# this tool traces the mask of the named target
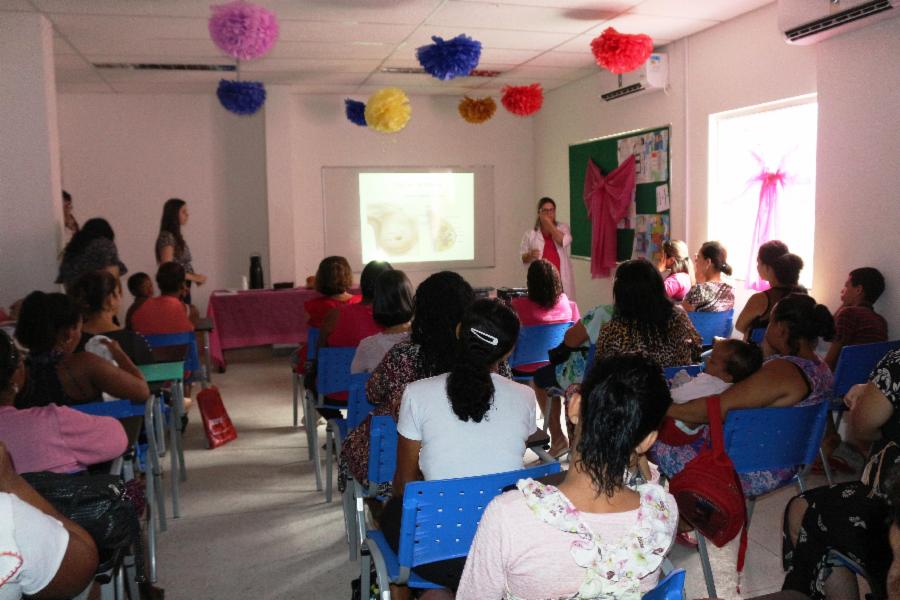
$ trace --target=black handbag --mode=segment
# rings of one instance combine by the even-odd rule
[[[119,476],[107,474],[61,474],[50,472],[22,473],[24,479],[59,512],[82,527],[90,534],[101,553],[105,551],[112,552],[131,547],[134,555],[138,582],[144,582],[143,549],[139,514],[127,485]]]

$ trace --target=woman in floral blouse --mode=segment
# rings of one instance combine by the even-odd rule
[[[730,276],[733,268],[727,263],[727,251],[718,241],[708,241],[703,244],[695,257],[695,270],[697,282],[689,291],[684,298],[682,306],[686,311],[711,312],[723,312],[734,309],[734,292],[731,285],[721,280],[722,274]]]
[[[430,276],[418,286],[414,300],[414,311],[410,340],[396,344],[385,356],[368,381],[366,391],[368,401],[375,406],[372,415],[391,415],[396,422],[399,417],[400,400],[407,383],[448,372],[454,364],[456,344],[456,328],[464,312],[474,302],[474,294],[470,285],[459,274],[445,271]],[[368,418],[350,432],[342,446],[341,461],[341,486],[348,473],[365,486],[367,481],[370,426],[372,420]],[[507,365],[504,375],[510,376]]]

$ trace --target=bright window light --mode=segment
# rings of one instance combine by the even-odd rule
[[[707,239],[720,241],[728,250],[728,262],[733,266],[733,277],[742,284],[755,273],[754,233],[760,211],[763,219],[772,218],[769,239],[779,239],[785,242],[793,253],[802,257],[804,264],[800,282],[811,289],[812,283],[815,218],[815,175],[817,116],[817,102],[812,95],[710,116],[710,153],[708,225]],[[761,188],[765,179],[776,192],[774,205],[760,201]]]

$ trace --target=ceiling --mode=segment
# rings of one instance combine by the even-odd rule
[[[588,43],[610,25],[623,33],[649,33],[657,47],[713,26],[771,2],[767,0],[255,0],[276,13],[280,26],[280,38],[266,58],[239,64],[241,79],[289,85],[298,93],[366,95],[383,86],[401,86],[408,94],[483,95],[499,92],[502,86],[541,83],[547,91],[597,72]],[[62,92],[146,93],[209,93],[225,73],[196,71],[143,71],[95,68],[95,63],[235,64],[210,41],[207,25],[212,0],[0,0],[0,11],[39,12],[53,23],[57,86]],[[386,67],[418,67],[414,49],[429,42],[433,34],[449,39],[463,32],[484,44],[479,69],[500,71],[498,78],[466,77],[443,82],[424,74],[392,74],[380,72]]]

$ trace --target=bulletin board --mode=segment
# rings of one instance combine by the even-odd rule
[[[667,228],[665,237],[669,237],[668,230],[671,226],[669,217],[671,165],[671,125],[628,132],[575,144],[569,146],[570,223],[573,239],[571,250],[573,256],[590,259],[592,229],[583,198],[585,177],[588,159],[592,159],[604,175],[615,169],[629,153],[635,154],[637,178],[635,205],[632,215],[622,223],[617,231],[617,260],[621,261],[631,259],[635,250],[636,227],[638,231],[639,248],[645,249],[648,236],[646,228],[659,226],[661,222]]]

